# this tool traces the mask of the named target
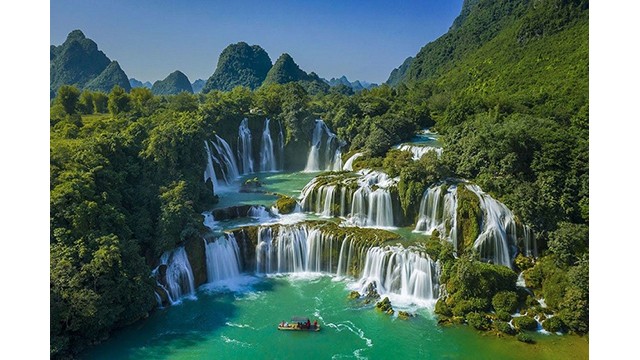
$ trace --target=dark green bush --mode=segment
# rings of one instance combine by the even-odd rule
[[[517,340],[522,342],[531,344],[535,343],[535,342],[532,336],[528,334],[524,333],[520,333],[516,335]]]
[[[529,316],[519,316],[521,317],[517,317],[513,318],[513,324],[516,329],[521,330],[536,330],[538,325],[537,321],[531,317]]]
[[[504,321],[495,321],[494,324],[495,329],[505,334],[511,335],[515,335],[516,334],[516,330],[510,326],[508,322]]]
[[[518,298],[516,293],[512,291],[501,291],[494,296],[492,300],[492,304],[496,312],[502,311],[506,312],[510,314],[514,313],[517,309],[518,305]]]
[[[561,332],[565,330],[565,324],[559,317],[555,316],[553,317],[547,318],[546,320],[542,322],[542,326],[546,331],[553,332]]]
[[[471,326],[478,330],[487,331],[491,326],[491,322],[489,318],[485,314],[476,312],[469,312],[466,316],[467,323]]]

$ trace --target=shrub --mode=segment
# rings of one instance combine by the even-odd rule
[[[453,315],[458,316],[463,316],[471,312],[484,312],[488,307],[488,303],[485,299],[477,298],[470,298],[472,299],[458,301],[453,307],[452,311]]]
[[[495,321],[494,324],[495,329],[505,334],[511,335],[515,335],[516,331],[508,322],[504,321]]]
[[[553,332],[560,332],[565,330],[565,324],[559,317],[555,316],[553,317],[547,318],[543,323],[542,321],[542,326],[546,331]]]
[[[531,344],[535,343],[535,342],[532,337],[528,334],[523,333],[519,333],[516,337],[518,341]]]
[[[502,321],[510,321],[512,318],[511,314],[507,312],[503,311],[498,311],[496,314],[496,318]]]
[[[512,291],[501,291],[494,296],[492,300],[492,304],[496,312],[502,311],[506,312],[510,314],[514,313],[517,309],[518,305],[518,298],[516,293]]]
[[[441,299],[438,299],[435,306],[435,312],[436,314],[449,317],[453,315],[451,309],[446,303],[446,302]]]
[[[531,317],[529,316],[520,316],[522,317],[517,317],[513,319],[513,324],[516,329],[521,330],[536,330],[538,325],[537,321]]]
[[[475,329],[485,331],[491,328],[491,322],[489,318],[485,314],[476,312],[471,312],[466,315],[466,319],[469,325],[474,327]]]

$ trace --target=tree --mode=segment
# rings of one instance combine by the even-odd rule
[[[80,91],[76,87],[68,85],[62,85],[58,90],[54,103],[62,105],[64,109],[67,114],[72,114],[76,113],[78,106],[78,101],[80,97]]]
[[[81,93],[80,98],[80,100],[78,105],[79,109],[82,114],[93,114],[94,112],[94,108],[93,93],[87,90],[85,90]]]
[[[108,96],[105,94],[101,92],[95,92],[94,94],[93,92],[94,112],[97,113],[106,113],[108,110]]]
[[[131,108],[131,101],[130,94],[129,96],[121,86],[115,85],[109,95],[108,102],[108,108],[111,114],[115,116],[121,113],[129,111]]]

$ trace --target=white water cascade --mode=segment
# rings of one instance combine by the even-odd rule
[[[304,172],[333,171],[338,171],[342,169],[341,152],[341,145],[335,134],[331,132],[325,123],[321,120],[317,118],[312,137],[311,148],[309,152],[308,159],[305,167]],[[323,138],[325,139],[323,143]]]
[[[211,180],[212,184],[212,193],[216,193],[215,192],[218,187],[218,184],[213,163],[213,156],[210,148],[207,141],[204,142],[207,155],[207,165],[204,172],[204,181],[206,184],[207,180]]]
[[[409,250],[399,246],[393,246],[384,248],[376,247],[370,248],[366,253],[365,266],[359,282],[363,293],[370,283],[376,283],[377,291],[382,295],[390,293],[413,297],[425,300],[437,300],[439,293],[437,264],[431,260],[428,255]]]
[[[212,282],[237,277],[240,273],[240,259],[238,246],[233,234],[226,234],[219,237],[212,242],[208,243],[205,240],[206,252],[207,282]]]
[[[420,204],[419,217],[414,231],[428,234],[432,234],[434,230],[438,231],[441,237],[447,239],[454,244],[454,248],[457,248],[457,212],[457,185],[448,186],[442,185],[440,186],[433,186],[425,191]]]
[[[482,191],[478,185],[466,185],[467,189],[473,192],[478,196],[483,214],[482,232],[474,242],[474,248],[478,250],[482,259],[493,261],[493,263],[511,267],[512,262],[517,250],[516,244],[517,238],[517,227],[513,213],[503,204],[497,201],[487,194]]]
[[[356,278],[363,289],[370,283],[375,282],[381,295],[388,293],[413,297],[424,300],[435,300],[438,296],[438,267],[426,254],[412,249],[406,249],[400,246],[382,247],[371,247],[366,245],[349,235],[339,238],[326,234],[319,228],[296,225],[275,227],[260,227],[258,235],[259,240],[256,249],[256,272],[262,274],[283,273],[320,272],[342,277],[346,276]]]
[[[374,227],[389,228],[394,226],[394,212],[391,188],[395,186],[399,180],[398,178],[390,178],[386,173],[365,169],[358,171],[355,175],[329,174],[314,178],[303,188],[301,197],[302,211],[312,211],[324,217],[330,217],[335,216],[346,217],[346,225],[365,227]]]
[[[345,163],[342,169],[344,171],[353,171],[353,162],[358,158],[364,155],[363,154],[363,153],[358,152],[354,154],[345,162]]]
[[[246,118],[242,120],[242,121],[239,127],[238,146],[237,152],[239,161],[241,166],[243,175],[249,174],[254,172],[253,161],[252,140],[251,136],[251,132],[248,126],[248,119]]]
[[[165,278],[166,279],[167,291],[170,301],[173,303],[177,302],[181,297],[194,294],[194,276],[184,247],[180,247],[170,251],[166,252],[162,255],[160,260],[161,264],[166,265]]]
[[[277,170],[276,161],[269,125],[270,119],[266,118],[262,135],[262,142],[260,152],[260,171],[263,172],[268,171],[273,172]]]
[[[279,128],[278,151],[279,156],[278,160],[279,164],[278,170],[284,170],[284,163],[285,165],[284,156],[284,137],[282,125],[280,121],[278,121]]]
[[[435,152],[439,158],[442,156],[443,149],[440,147],[426,146],[422,146],[407,144],[402,144],[396,148],[402,151],[406,151],[411,152],[413,156],[413,160],[418,160],[428,152]]]

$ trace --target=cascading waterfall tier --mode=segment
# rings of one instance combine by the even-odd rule
[[[237,153],[241,169],[243,175],[250,174],[254,172],[253,162],[252,139],[251,132],[248,125],[248,119],[246,118],[241,121],[238,132],[238,144]]]
[[[337,138],[335,134],[331,132],[325,123],[321,120],[317,118],[312,136],[311,146],[304,172],[332,171],[339,171],[342,169],[341,148],[343,145]]]
[[[233,234],[225,234],[208,243],[205,239],[206,262],[207,274],[207,280],[209,283],[232,278],[239,276],[241,271],[239,251],[237,243]]]
[[[158,283],[166,292],[171,303],[175,303],[181,298],[185,296],[194,294],[194,275],[184,247],[180,247],[170,251],[166,252],[161,256],[160,261],[161,265],[154,269],[153,273],[158,281]]]
[[[237,179],[240,175],[234,156],[228,143],[216,134],[214,140],[209,142],[205,141],[205,148],[207,155],[207,166],[204,173],[204,181],[211,179],[214,192],[218,188],[219,180],[228,185]]]
[[[270,120],[266,117],[262,136],[262,140],[260,152],[260,172],[272,172],[277,170],[276,161],[274,150],[273,140],[272,140],[269,126]]]
[[[364,169],[354,174],[326,174],[313,179],[302,189],[301,202],[303,211],[311,211],[326,217],[345,217],[347,225],[366,227],[395,227],[394,216],[394,202],[392,196],[392,191],[397,186],[398,178],[390,178],[386,173]]]
[[[364,268],[360,281],[362,292],[371,284],[375,284],[378,292],[382,294],[391,293],[428,300],[437,300],[439,293],[437,264],[431,260],[429,256],[423,253],[409,250],[398,246],[389,247],[373,247],[367,251]]]
[[[419,215],[414,232],[422,232],[431,235],[436,229],[442,238],[445,238],[454,244],[454,248],[457,248],[457,186],[453,185],[450,186],[444,185],[434,186],[426,190],[423,196],[420,204]]]
[[[354,154],[345,162],[345,163],[342,169],[344,171],[353,171],[353,162],[358,158],[364,155],[363,153],[358,152]]]
[[[421,201],[420,209],[415,231],[430,234],[437,230],[440,237],[454,243],[454,248],[458,249],[458,231],[457,216],[458,196],[457,192],[458,186],[463,186],[477,196],[482,213],[479,236],[473,241],[473,246],[484,260],[498,264],[511,267],[518,250],[517,244],[521,244],[525,256],[537,256],[537,246],[534,233],[528,226],[519,224],[510,210],[503,204],[482,191],[479,186],[471,184],[451,185],[444,184],[431,187],[425,191]]]
[[[443,149],[440,147],[428,146],[424,146],[408,144],[403,144],[396,147],[396,148],[402,151],[407,151],[412,153],[412,160],[419,160],[423,156],[429,152],[435,152],[438,158],[442,156]]]
[[[438,267],[424,252],[416,249],[406,249],[401,246],[381,246],[369,243],[359,238],[357,233],[337,235],[317,227],[303,224],[299,225],[261,226],[257,232],[258,239],[255,252],[256,273],[263,274],[286,273],[320,272],[343,277],[350,277],[358,280],[363,289],[375,281],[379,294],[395,294],[425,300],[436,300],[439,293],[438,278],[439,274]]]

